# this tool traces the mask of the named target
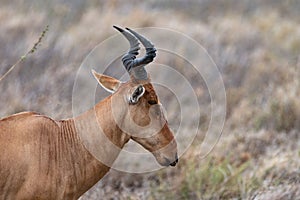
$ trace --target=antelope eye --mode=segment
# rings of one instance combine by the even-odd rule
[[[147,102],[151,105],[157,104],[157,101],[155,100],[150,100]]]

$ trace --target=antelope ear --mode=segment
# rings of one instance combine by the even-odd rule
[[[113,93],[118,90],[119,86],[120,88],[121,83],[120,81],[112,77],[97,73],[96,71],[92,70],[92,72],[94,76],[100,85],[106,90],[111,93]]]
[[[136,104],[140,98],[141,97],[142,97],[145,91],[145,89],[142,85],[138,85],[140,86],[137,86],[134,90],[132,94],[130,94],[129,99],[129,103],[132,104]]]

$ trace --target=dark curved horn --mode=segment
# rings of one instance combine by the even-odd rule
[[[156,49],[155,49],[153,44],[148,40],[144,37],[136,32],[128,28],[125,29],[127,30],[131,33],[142,43],[146,50],[146,55],[142,58],[136,60],[136,64],[137,66],[141,65],[145,65],[153,61],[153,60],[156,55]]]
[[[130,72],[132,67],[132,61],[136,59],[136,57],[138,54],[139,49],[140,49],[138,40],[131,34],[123,29],[116,26],[112,26],[124,35],[129,42],[130,43],[130,47],[129,52],[122,57],[122,60],[125,67],[128,72]]]
[[[144,67],[147,64],[153,61],[154,57],[156,56],[155,52],[156,50],[151,42],[142,36],[128,28],[125,28],[129,31],[126,31],[116,26],[112,26],[116,29],[122,33],[129,42],[130,44],[130,48],[129,52],[125,54],[122,58],[123,64],[128,72],[131,74],[132,73],[135,79],[139,79],[144,80],[148,79],[148,76],[146,71]],[[146,54],[144,57],[136,59],[136,57],[138,54],[139,47],[139,43],[138,40],[142,43],[146,50]]]

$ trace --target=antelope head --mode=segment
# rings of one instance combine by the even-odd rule
[[[103,88],[112,93],[112,112],[115,120],[118,126],[128,137],[141,145],[153,154],[159,164],[163,166],[174,166],[178,163],[177,150],[177,145],[172,132],[168,127],[168,123],[163,111],[163,108],[159,100],[145,68],[145,65],[151,63],[156,55],[154,45],[144,37],[129,28],[124,29],[114,26],[129,42],[130,48],[128,52],[122,58],[123,64],[130,76],[130,80],[128,82],[124,83],[114,78],[105,75],[99,74],[93,71],[95,77]],[[136,58],[140,49],[139,42],[145,47],[146,55],[140,58]]]

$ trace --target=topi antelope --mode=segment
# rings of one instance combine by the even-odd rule
[[[147,39],[130,29],[124,30],[118,27],[114,26],[130,42],[130,50],[122,58],[123,64],[130,75],[130,81],[123,83],[111,77],[93,72],[94,76],[101,86],[113,94],[99,102],[90,110],[74,118],[56,121],[46,116],[31,112],[24,112],[0,119],[0,199],[77,199],[103,177],[107,173],[123,147],[131,139],[138,143],[153,154],[159,164],[165,166],[175,166],[178,161],[177,154],[177,144],[169,127],[156,94],[145,69],[146,65],[154,60],[156,49]],[[139,41],[146,48],[146,55],[141,58],[136,58],[139,50]]]

